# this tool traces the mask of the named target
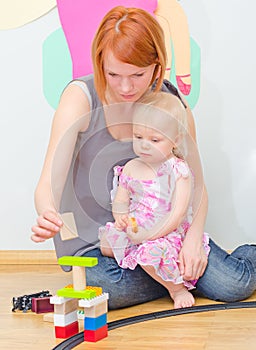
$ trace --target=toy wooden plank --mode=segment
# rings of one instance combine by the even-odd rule
[[[95,257],[87,257],[69,256],[64,256],[58,259],[58,263],[61,265],[68,266],[77,266],[92,267],[98,264],[98,259]]]

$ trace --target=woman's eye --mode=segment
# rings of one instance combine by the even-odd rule
[[[145,74],[143,73],[139,73],[134,75],[136,77],[141,77]]]

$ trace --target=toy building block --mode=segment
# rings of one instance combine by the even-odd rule
[[[73,276],[73,287],[74,291],[83,291],[86,287],[86,276],[85,267],[92,267],[98,264],[98,259],[96,258],[84,257],[68,256],[64,256],[58,259],[58,263],[61,265],[68,266],[73,266],[72,270]],[[84,298],[82,297],[77,297],[80,298]]]
[[[64,327],[77,321],[78,320],[77,311],[78,310],[76,310],[66,314],[54,314],[54,325],[57,326]]]
[[[75,322],[63,327],[57,326],[55,326],[55,334],[56,338],[63,338],[65,339],[70,337],[78,333],[79,331],[79,325],[77,320],[76,322]]]
[[[54,307],[54,313],[57,314],[62,314],[64,315],[76,310],[77,310],[78,306],[78,299],[69,299],[65,303],[58,305],[60,304],[55,304]]]
[[[97,330],[97,329],[102,327],[107,324],[107,315],[105,314],[100,315],[102,316],[96,317],[85,317],[84,320],[84,330]]]
[[[96,318],[102,315],[102,314],[106,314],[108,311],[108,302],[106,301],[104,301],[99,304],[94,306],[84,308],[84,316],[87,317],[92,317]]]
[[[40,298],[32,298],[32,305],[31,310],[36,313],[44,313],[53,312],[54,310],[54,304],[53,306],[50,302],[50,297],[44,297]]]
[[[108,326],[106,325],[102,326],[104,327],[99,328],[96,330],[95,331],[91,330],[84,330],[84,340],[87,341],[92,342],[96,342],[106,337],[107,337],[108,333]]]
[[[61,218],[63,222],[63,225],[60,230],[60,235],[62,240],[70,240],[78,237],[79,236],[78,233],[74,217],[74,214],[71,212],[61,213]]]
[[[69,285],[57,291],[57,295],[60,296],[68,298],[76,298],[80,299],[82,298],[86,299],[90,299],[96,296],[96,292],[93,290],[86,290],[88,289],[80,290],[76,290]]]
[[[137,233],[138,231],[138,227],[137,223],[136,218],[132,217],[129,218],[131,224],[132,230],[132,232]]]
[[[85,299],[83,299],[79,300],[79,305],[80,307],[89,308],[93,306],[95,306],[99,304],[108,300],[109,299],[109,295],[110,294],[106,293],[101,294],[103,295],[97,296],[89,300]]]

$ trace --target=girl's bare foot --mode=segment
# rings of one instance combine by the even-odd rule
[[[172,298],[174,302],[174,307],[175,309],[188,307],[192,307],[195,303],[194,297],[193,296],[186,288],[182,286],[181,288],[173,291],[169,291]]]

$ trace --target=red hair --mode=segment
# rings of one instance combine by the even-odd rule
[[[122,6],[118,6],[109,11],[102,20],[95,35],[92,45],[92,57],[94,72],[95,87],[101,101],[105,101],[106,81],[104,73],[104,55],[107,50],[112,51],[115,57],[122,62],[141,67],[146,67],[156,63],[156,67],[150,85],[152,85],[158,75],[158,79],[155,91],[160,91],[164,77],[167,59],[163,30],[155,18],[150,14],[144,10],[137,8],[126,8]]]

